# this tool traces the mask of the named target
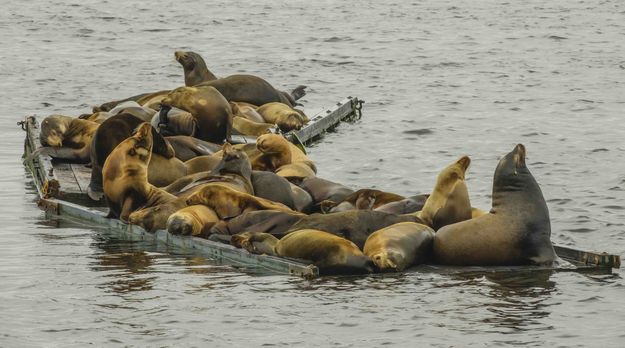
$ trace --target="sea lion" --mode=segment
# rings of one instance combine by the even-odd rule
[[[363,250],[364,254],[372,259],[378,270],[383,272],[390,271],[400,272],[413,265],[424,263],[430,259],[435,232],[429,227],[422,224],[410,222],[402,222],[383,228],[372,233],[367,239],[364,245]]]
[[[47,117],[41,122],[40,137],[40,142],[43,147],[34,151],[29,155],[29,159],[39,155],[48,155],[54,158],[75,161],[83,163],[88,163],[90,159],[90,152],[92,139],[99,126],[96,122],[60,115],[52,115]]]
[[[207,66],[200,55],[190,51],[184,52],[180,51],[175,55],[181,57],[185,56],[189,57],[193,56],[193,69],[186,68],[182,60],[178,60],[185,72],[185,86],[199,86],[199,85],[215,87],[228,101],[243,102],[249,103],[255,105],[262,105],[271,102],[281,102],[293,107],[297,100],[304,96],[306,86],[299,86],[293,90],[291,94],[276,90],[273,86],[263,79],[252,75],[233,75],[223,78],[216,78],[214,74],[207,69],[202,68]],[[191,73],[187,77],[187,70]]]
[[[210,229],[219,219],[216,213],[212,209],[202,205],[193,205],[181,209],[170,215],[167,221],[167,231],[173,234],[197,236],[208,234]]]
[[[110,211],[107,217],[118,218],[127,223],[129,214],[142,207],[158,205],[176,199],[174,196],[148,183],[148,164],[152,155],[153,140],[152,135],[152,126],[148,123],[143,123],[137,129],[134,135],[119,143],[106,159],[102,170],[104,194]]]
[[[209,86],[197,87],[181,87],[174,90],[167,95],[161,102],[163,106],[170,107],[176,107],[192,114],[197,122],[197,132],[193,135],[200,139],[211,142],[220,144],[230,139],[232,123],[232,111],[228,102],[215,88]]]
[[[470,157],[464,156],[442,170],[439,174],[434,188],[431,194],[426,201],[422,210],[416,214],[425,224],[437,230],[446,225],[466,220],[471,219],[471,207],[467,187],[464,180],[466,171],[470,164]]]
[[[267,199],[276,202],[281,203],[292,209],[296,209],[293,192],[291,189],[291,184],[285,179],[271,172],[260,171],[252,170],[251,180],[254,190],[254,195],[258,197]]]
[[[295,210],[301,212],[306,213],[310,213],[312,210],[314,202],[310,194],[306,191],[295,184],[289,183],[291,188],[292,195],[295,207]]]
[[[272,102],[260,106],[257,111],[263,118],[265,122],[277,125],[282,132],[288,132],[292,130],[300,130],[309,120],[307,116],[302,111],[294,109],[289,105],[277,102]]]
[[[247,211],[262,210],[276,210],[280,211],[293,212],[293,210],[282,204],[235,190],[229,187],[217,183],[213,184],[208,184],[203,186],[186,200],[187,205],[203,204],[211,208],[216,212],[220,219],[227,219],[235,217]]]
[[[130,114],[122,113],[108,119],[99,126],[94,135],[92,141],[90,155],[92,167],[91,176],[88,192],[89,196],[95,200],[99,200],[102,192],[102,167],[106,159],[116,146],[131,135],[138,126],[144,122],[140,119]],[[152,127],[152,140],[153,144],[152,148],[153,154],[150,159],[150,165],[148,169],[148,179],[151,184],[158,186],[166,186],[182,175],[186,175],[186,168],[183,162],[175,158],[175,152],[172,146]],[[162,169],[167,167],[167,171]]]
[[[304,229],[290,233],[279,240],[271,235],[259,233],[253,233],[243,236],[233,236],[233,241],[251,252],[262,252],[276,256],[300,259],[309,261],[318,267],[321,275],[342,274],[364,274],[373,272],[373,264],[370,258],[363,254],[361,250],[353,243],[345,239],[325,231],[310,229]]]
[[[373,210],[400,215],[401,214],[408,214],[415,213],[423,209],[424,204],[429,196],[429,194],[422,194],[418,195],[412,196],[399,201],[391,202],[378,207]]]
[[[192,52],[176,51],[174,54],[176,61],[184,68],[184,78],[186,86],[194,86],[202,82],[216,80],[217,78],[207,67],[203,59],[199,54]]]
[[[274,172],[283,165],[291,164],[292,160],[292,152],[289,146],[289,141],[285,139],[282,135],[276,134],[266,134],[258,137],[256,141],[256,147],[260,153],[252,158],[252,167],[256,170],[262,170]]]
[[[525,164],[526,150],[522,144],[518,144],[513,150],[500,160],[494,174],[492,197],[492,208],[489,213],[477,218],[448,225],[437,231],[434,241],[434,254],[437,262],[454,265],[477,265],[482,266],[501,265],[549,264],[555,260],[556,256],[550,239],[551,229],[548,209],[540,187]]]
[[[119,104],[109,111],[108,111],[111,115],[115,115],[119,114],[124,113],[130,114],[140,119],[145,122],[150,122],[150,121],[156,112],[155,110],[150,108],[141,106],[141,105],[134,101],[127,101]]]
[[[266,123],[265,119],[256,111],[258,107],[248,103],[238,102],[231,102],[230,103],[233,115],[241,117],[257,123]]]
[[[360,189],[349,195],[339,202],[335,202],[327,200],[320,203],[321,210],[325,213],[337,212],[351,210],[372,210],[388,203],[399,201],[405,199],[405,197],[396,194],[374,189]]]
[[[175,192],[177,198],[165,204],[140,210],[135,212],[130,215],[129,219],[132,224],[140,225],[147,231],[152,232],[158,229],[164,229],[170,216],[177,211],[188,206],[187,201],[188,198],[206,186],[217,185],[231,189],[240,192],[252,194],[254,193],[253,187],[251,181],[251,167],[249,160],[244,152],[235,148],[228,143],[225,143],[222,148],[222,159],[212,172],[208,173],[199,173],[195,176],[187,176],[179,179],[164,189],[168,192]],[[178,185],[175,191],[171,186]]]

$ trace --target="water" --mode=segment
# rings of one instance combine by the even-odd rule
[[[625,106],[625,5],[620,1],[474,1],[467,4],[448,1],[385,2],[215,1],[7,1],[0,14],[0,97],[2,101],[0,141],[0,216],[3,223],[0,244],[0,346],[256,346],[493,346],[600,346],[624,343],[623,271],[608,275],[557,273],[458,276],[424,273],[359,278],[327,278],[310,281],[282,276],[261,276],[194,257],[116,239],[104,231],[49,220],[35,205],[35,191],[20,161],[24,133],[14,124],[26,115],[79,114],[107,100],[183,85],[182,70],[173,59],[174,50],[193,50],[203,55],[215,74],[222,76],[242,72],[258,74],[285,90],[303,84],[310,86],[304,101],[310,112],[351,95],[366,100],[362,122],[342,126],[308,150],[323,177],[357,187],[374,187],[407,195],[431,191],[438,170],[465,153],[474,160],[467,176],[473,206],[489,208],[493,171],[499,158],[519,143],[527,145],[529,168],[540,183],[550,208],[554,243],[624,255],[625,251],[625,130],[622,119]]]

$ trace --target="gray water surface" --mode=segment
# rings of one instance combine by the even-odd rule
[[[0,222],[0,347],[43,346],[75,347],[94,346],[460,346],[617,346],[625,344],[625,283],[621,269],[610,275],[562,273],[448,275],[419,273],[385,276],[323,278],[310,281],[284,276],[263,276],[199,258],[115,238],[105,231],[51,220],[37,208],[35,189],[20,160],[24,133],[14,124],[27,115],[82,114],[94,105],[143,92],[174,88],[183,84],[182,70],[172,57],[175,50],[192,50],[202,54],[215,74],[254,73],[287,90],[303,83],[310,87],[304,101],[309,114],[351,95],[367,100],[362,121],[341,126],[308,150],[323,177],[355,187],[372,187],[407,195],[431,191],[439,170],[465,153],[473,159],[467,178],[473,206],[489,209],[493,172],[499,158],[520,142],[527,146],[529,168],[540,183],[550,210],[554,243],[625,255],[625,4],[621,1],[384,1],[238,1],[5,1],[0,12],[0,122]]]

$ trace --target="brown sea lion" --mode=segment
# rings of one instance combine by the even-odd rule
[[[281,203],[294,210],[297,210],[291,185],[287,180],[271,172],[253,170],[251,177],[251,181],[254,188],[254,195],[258,197],[267,199],[276,202]]]
[[[374,189],[360,189],[346,197],[341,202],[335,202],[327,200],[320,203],[320,205],[322,212],[327,213],[351,210],[372,210],[388,203],[399,201],[405,199],[405,197],[396,194]]]
[[[422,210],[416,214],[425,224],[437,230],[446,225],[466,220],[471,219],[471,206],[467,187],[464,179],[466,171],[470,164],[470,157],[464,156],[442,170],[439,174],[434,188],[431,194],[426,201]]]
[[[244,152],[235,148],[229,144],[225,143],[221,152],[223,158],[211,173],[198,173],[198,177],[183,177],[167,187],[168,192],[176,192],[177,199],[158,206],[144,209],[137,211],[130,215],[129,219],[132,224],[140,225],[149,232],[165,228],[168,218],[177,211],[187,206],[187,199],[204,187],[210,185],[217,185],[241,192],[252,194],[254,193],[251,181],[251,167],[249,160]],[[174,191],[172,185],[179,185],[178,189]],[[180,180],[188,180],[183,182]]]
[[[353,243],[345,239],[324,231],[311,229],[304,229],[290,233],[279,240],[273,236],[261,233],[251,233],[242,237],[233,236],[233,241],[251,252],[260,252],[276,256],[300,259],[309,261],[318,267],[321,275],[344,274],[361,274],[373,272],[373,264],[370,258],[363,254],[361,250]]]
[[[90,152],[92,140],[95,133],[99,126],[98,123],[82,119],[59,115],[52,115],[47,117],[41,122],[40,135],[40,142],[43,147],[33,151],[29,156],[29,160],[39,155],[48,155],[54,158],[75,161],[87,164],[90,160]]]
[[[378,207],[373,210],[400,215],[401,214],[406,214],[415,213],[423,209],[424,204],[429,196],[429,194],[422,194],[418,195],[412,196],[399,201],[391,202]]]
[[[292,160],[292,152],[288,142],[282,135],[276,134],[266,134],[258,137],[256,141],[256,146],[260,153],[256,156],[252,158],[252,167],[256,170],[262,170],[275,172],[279,168],[284,165],[291,164]]]
[[[216,80],[217,78],[207,67],[202,57],[194,52],[175,51],[174,55],[176,60],[184,68],[184,78],[186,86],[194,86],[202,82]]]
[[[210,229],[215,223],[219,221],[219,218],[213,210],[203,205],[193,205],[181,209],[170,215],[167,221],[167,231],[173,234],[197,236],[208,234]]]
[[[195,136],[198,131],[198,123],[195,117],[191,113],[174,107],[166,107],[161,109],[159,113],[157,113],[152,117],[151,122],[152,126],[159,131],[160,134],[164,136],[175,136],[179,135],[190,136]]]
[[[432,245],[435,233],[430,227],[422,224],[410,222],[402,222],[383,228],[372,233],[367,239],[364,245],[363,250],[364,254],[372,259],[378,270],[383,272],[390,271],[400,272],[413,265],[421,264],[430,260],[432,252]]]
[[[205,86],[206,87],[181,87],[174,90],[167,95],[162,101],[162,106],[175,107],[191,113],[197,122],[197,132],[193,135],[200,139],[220,144],[230,138],[232,123],[232,111],[229,104],[225,98],[214,88]]]
[[[140,119],[145,122],[149,122],[156,113],[154,109],[142,106],[136,102],[132,101],[127,101],[117,105],[112,109],[108,111],[111,115],[115,115],[119,114],[124,113],[130,114]]]
[[[123,113],[114,116],[108,119],[99,126],[93,137],[90,154],[92,167],[91,176],[88,192],[90,197],[95,200],[100,200],[102,192],[102,167],[106,159],[116,146],[124,140],[133,134],[134,130],[144,121],[132,115]],[[186,175],[186,168],[183,162],[175,158],[175,152],[172,146],[152,127],[153,153],[150,160],[150,165],[148,169],[148,179],[151,184],[158,186],[165,186],[169,184],[179,177]],[[167,171],[162,169],[167,167]]]
[[[288,132],[292,130],[300,130],[309,120],[307,116],[302,111],[294,109],[289,105],[277,102],[272,102],[260,106],[257,111],[263,118],[265,122],[277,125],[282,132]]]
[[[249,103],[255,105],[262,105],[271,102],[281,102],[291,106],[295,105],[297,100],[304,96],[306,86],[299,86],[290,93],[279,91],[266,81],[261,78],[251,75],[233,75],[223,78],[217,78],[207,69],[202,68],[207,66],[201,56],[193,52],[189,51],[185,52],[180,51],[176,54],[176,58],[185,56],[188,57],[193,57],[193,68],[189,69],[185,66],[186,60],[177,60],[183,66],[185,73],[185,85],[190,86],[203,85],[215,87],[228,101],[243,102]],[[189,76],[186,75],[189,70]]]
[[[311,213],[313,208],[314,203],[312,198],[310,194],[306,191],[298,186],[290,183],[291,190],[294,203],[295,207],[295,210],[305,213]]]
[[[235,217],[247,211],[262,210],[276,210],[289,212],[293,212],[293,210],[282,204],[241,192],[220,184],[217,183],[204,185],[186,200],[187,205],[203,204],[211,208],[216,212],[220,219],[227,219]]]
[[[526,150],[522,144],[518,144],[513,150],[500,160],[494,174],[492,198],[492,208],[489,213],[476,218],[445,226],[437,231],[434,241],[434,253],[437,262],[454,265],[477,265],[482,266],[501,265],[550,264],[557,258],[550,239],[551,232],[549,212],[540,187],[525,164]]]
[[[137,209],[161,204],[176,199],[174,196],[148,183],[148,164],[152,155],[153,140],[152,135],[152,126],[148,123],[144,123],[137,128],[134,135],[119,143],[109,155],[104,163],[102,172],[104,193],[110,210],[108,217],[118,218],[125,222],[128,220],[128,216]]]

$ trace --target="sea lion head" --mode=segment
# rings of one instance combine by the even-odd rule
[[[402,271],[405,266],[404,263],[404,257],[399,253],[392,250],[382,250],[377,253],[372,255],[371,254],[371,259],[379,271],[384,272],[393,272]]]
[[[223,174],[227,173],[238,174],[249,178],[252,172],[252,168],[250,160],[245,151],[236,148],[226,141],[222,147],[222,159],[213,170],[213,174]]]
[[[180,208],[167,204],[159,205],[138,210],[129,215],[129,223],[143,227],[146,231],[151,232],[161,229],[165,229],[167,225],[167,219]]]
[[[152,127],[149,123],[145,122],[138,126],[133,135],[123,142],[127,142],[126,146],[127,150],[126,154],[131,157],[137,159],[143,163],[147,166],[150,160],[153,144]]]
[[[201,231],[202,227],[199,225],[198,221],[189,214],[181,210],[180,210],[170,216],[167,220],[167,231],[173,234],[184,235],[195,235],[199,234],[198,231]]]
[[[525,159],[526,157],[526,150],[523,144],[517,144],[513,150],[500,160],[494,174],[493,193],[496,191],[520,191],[526,188],[527,184],[534,181],[534,180],[526,165]]]
[[[300,114],[294,111],[282,115],[278,121],[277,124],[281,131],[286,132],[293,130],[300,130],[303,126],[305,124],[304,120]]]
[[[174,54],[176,61],[182,65],[185,70],[193,70],[198,63],[204,63],[203,58],[198,54],[194,52],[188,51],[176,51]]]
[[[68,129],[68,123],[66,119],[65,121],[66,116],[56,115],[47,116],[41,123],[40,140],[41,146],[62,147],[63,145],[64,135]]]
[[[281,154],[285,152],[290,152],[288,145],[288,140],[281,135],[277,134],[263,134],[257,138],[256,145],[257,149],[261,152],[265,154]]]

